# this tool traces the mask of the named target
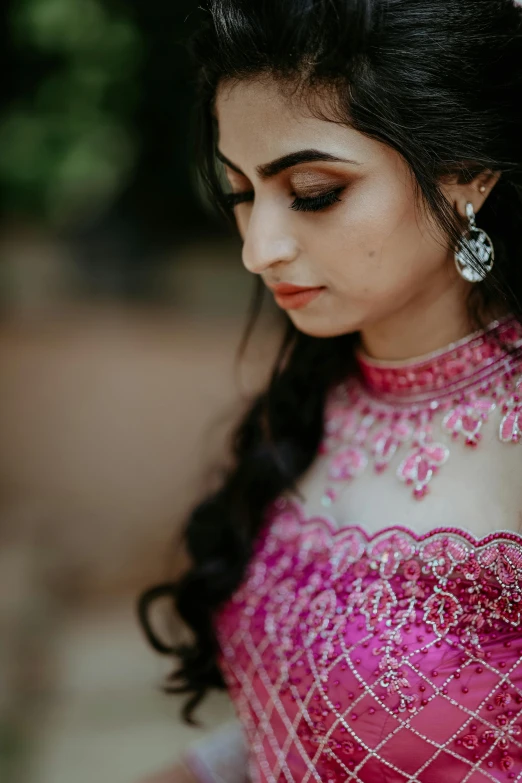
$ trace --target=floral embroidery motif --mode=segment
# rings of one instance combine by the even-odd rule
[[[519,737],[522,732],[522,729],[519,724],[511,725],[510,715],[502,715],[497,718],[496,722],[500,729],[486,731],[483,736],[488,742],[495,742],[504,750],[508,748],[510,744],[510,741]]]
[[[299,505],[282,498],[271,509],[242,587],[216,620],[222,651],[221,665],[249,737],[260,781],[289,780],[371,783],[370,769],[380,769],[412,783],[443,779],[457,767],[462,780],[506,780],[522,777],[522,536],[497,532],[479,541],[455,529],[441,529],[421,537],[397,526],[370,537],[359,527],[336,530],[327,518],[306,519]]]
[[[474,446],[478,444],[481,438],[481,430],[484,423],[487,422],[491,413],[496,407],[495,403],[486,399],[479,399],[470,404],[456,405],[445,417],[443,421],[443,425],[452,435],[456,440],[461,433],[465,439],[466,445],[470,446]]]
[[[438,635],[443,635],[457,624],[463,612],[459,602],[452,594],[436,588],[434,594],[426,601],[424,619],[435,630]]]
[[[331,479],[337,481],[341,481],[355,478],[363,473],[368,464],[368,458],[363,450],[355,447],[352,447],[338,452],[332,461],[329,473]]]
[[[402,444],[408,441],[412,434],[412,428],[408,423],[400,421],[392,426],[386,427],[376,433],[371,440],[372,453],[375,459],[375,468],[378,473],[386,468],[400,446]]]
[[[515,767],[515,760],[514,755],[519,755],[520,744],[518,739],[522,734],[522,727],[517,723],[513,723],[513,713],[497,715],[494,728],[488,729],[479,736],[474,732],[456,740],[456,745],[461,745],[468,750],[476,752],[481,750],[490,756],[492,749],[498,749],[501,757],[497,756],[498,765],[503,772],[509,772]],[[505,691],[495,699],[496,706],[504,706],[512,701],[511,694]],[[476,733],[477,727],[474,723],[470,728]],[[520,716],[516,714],[514,720],[518,720]],[[489,766],[494,763],[490,761]]]
[[[522,434],[522,425],[521,412],[517,410],[512,410],[503,417],[500,428],[500,439],[504,442],[512,442],[517,443],[520,441]]]
[[[483,430],[496,410],[500,411],[499,439],[507,443],[522,443],[522,326],[514,319],[507,319],[444,350],[404,366],[374,362],[359,353],[360,378],[353,377],[332,391],[325,410],[325,434],[319,452],[331,458],[328,476],[330,483],[323,496],[323,505],[329,508],[338,498],[337,484],[355,479],[364,473],[371,461],[377,473],[385,472],[402,449],[409,449],[397,468],[397,477],[411,488],[415,499],[422,499],[428,494],[431,481],[450,456],[450,449],[433,436],[433,426],[438,416],[442,416],[439,426],[455,440],[462,438],[467,447],[476,448],[481,440]]]
[[[504,401],[502,409],[504,415],[500,425],[500,430],[499,435],[501,441],[519,443],[522,438],[522,378],[516,384],[514,392],[511,397]]]
[[[444,445],[439,443],[430,443],[427,438],[421,439],[419,438],[415,445],[414,449],[410,454],[400,465],[397,472],[398,477],[407,484],[414,486],[414,497],[420,499],[426,495],[428,491],[428,485],[434,475],[437,471],[448,459],[450,455],[449,449]]]

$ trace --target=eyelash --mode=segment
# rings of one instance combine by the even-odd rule
[[[339,196],[343,191],[345,187],[341,187],[334,190],[312,198],[302,198],[296,197],[290,207],[293,211],[314,212],[318,212],[326,209],[341,201]],[[240,204],[253,201],[254,197],[254,191],[247,191],[239,193],[230,193],[225,195],[225,200],[228,207],[232,209]]]

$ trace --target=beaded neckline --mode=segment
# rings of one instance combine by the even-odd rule
[[[357,361],[363,385],[368,393],[384,402],[392,404],[423,402],[433,399],[438,400],[479,384],[499,370],[509,359],[504,346],[509,346],[513,350],[522,350],[522,330],[519,323],[511,315],[493,322],[489,326],[434,352],[405,361],[384,361],[369,357],[360,347],[357,352]]]
[[[280,498],[274,502],[267,516],[268,528],[284,515],[288,515],[287,522],[291,518],[297,520],[296,530],[305,530],[320,529],[324,530],[332,541],[344,538],[355,533],[359,536],[368,544],[399,534],[406,536],[416,543],[421,544],[444,535],[462,539],[475,548],[480,548],[492,543],[501,544],[513,544],[522,550],[522,532],[499,529],[485,535],[478,537],[465,528],[449,526],[439,526],[421,534],[416,533],[408,527],[398,524],[391,524],[374,532],[370,532],[363,522],[356,522],[340,527],[332,517],[326,514],[308,515],[300,502],[294,499]]]
[[[327,486],[322,499],[323,507],[329,507],[338,499],[340,483],[350,482],[365,472],[371,462],[377,474],[387,470],[397,454],[404,454],[396,470],[398,479],[413,489],[413,496],[420,500],[428,494],[430,482],[450,457],[450,447],[435,437],[435,427],[456,441],[462,439],[466,446],[474,448],[480,443],[484,426],[496,415],[500,442],[515,444],[522,443],[522,325],[512,316],[493,323],[487,328],[432,354],[406,362],[378,362],[358,353],[360,373],[332,389],[325,408],[324,435],[319,454],[330,457]]]

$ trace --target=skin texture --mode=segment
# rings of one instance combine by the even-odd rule
[[[302,104],[285,96],[275,80],[262,80],[220,85],[216,101],[220,153],[234,166],[224,165],[233,193],[255,192],[254,199],[235,207],[238,228],[243,239],[243,262],[248,271],[261,276],[268,285],[283,283],[324,288],[322,294],[304,307],[287,311],[297,328],[309,335],[324,337],[360,331],[365,350],[376,358],[401,360],[426,353],[467,335],[471,330],[465,306],[470,284],[462,280],[455,269],[453,249],[416,199],[411,169],[395,150],[346,126],[311,116]],[[465,186],[449,181],[444,186],[445,195],[462,217],[470,200],[477,214],[498,178],[493,175],[483,175]],[[260,174],[257,167],[303,149],[319,150],[349,161],[302,163],[268,178]],[[295,211],[290,207],[295,197],[305,198],[329,192],[342,187],[338,202],[319,212]]]

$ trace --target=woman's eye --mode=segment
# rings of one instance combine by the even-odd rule
[[[345,187],[340,187],[332,191],[314,197],[302,198],[296,197],[291,206],[292,209],[296,211],[300,211],[317,212],[329,208],[335,203],[342,201],[339,197]]]
[[[250,191],[241,192],[233,193],[228,193],[224,195],[226,206],[230,209],[232,209],[240,204],[250,202],[254,200],[254,190]]]
[[[290,207],[295,211],[316,212],[327,209],[337,202],[342,201],[339,197],[345,187],[339,187],[332,191],[313,197],[295,197]],[[230,209],[234,209],[236,206],[245,203],[254,201],[254,190],[240,192],[224,194],[226,206]]]

